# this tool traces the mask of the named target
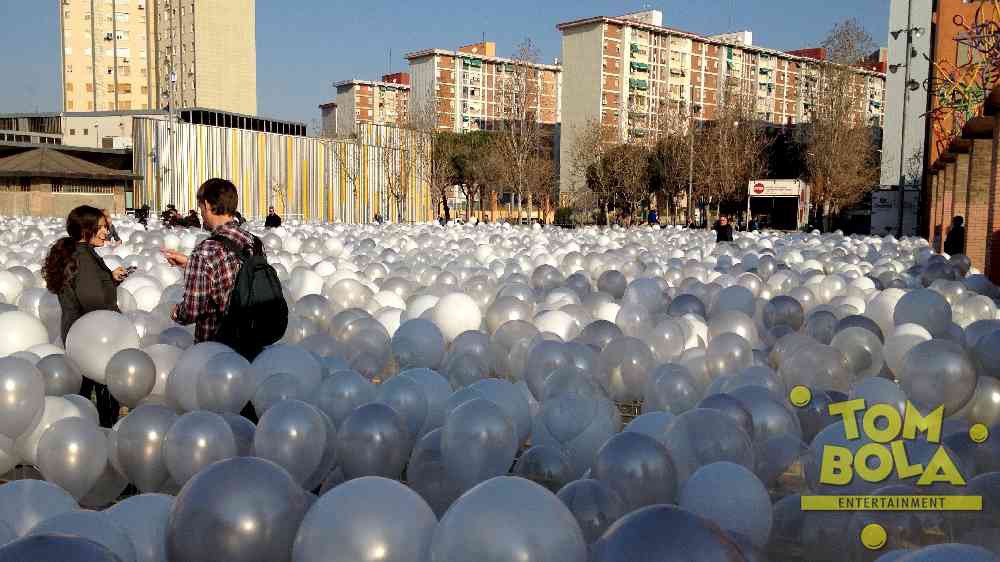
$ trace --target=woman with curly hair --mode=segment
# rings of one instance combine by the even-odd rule
[[[64,344],[71,326],[86,313],[98,310],[118,311],[116,286],[127,276],[125,269],[121,267],[111,271],[94,248],[104,246],[108,239],[108,222],[104,212],[96,208],[84,205],[73,209],[67,217],[66,228],[68,236],[61,238],[54,243],[44,261],[43,274],[48,290],[57,295],[62,310],[61,333]],[[92,391],[96,391],[97,406],[102,426],[110,427],[118,417],[119,406],[105,386],[85,377],[80,393],[89,399]]]

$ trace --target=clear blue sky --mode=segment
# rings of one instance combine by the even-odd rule
[[[363,2],[339,0],[257,0],[258,111],[262,115],[308,123],[318,116],[317,105],[333,97],[332,82],[349,78],[374,79],[389,69],[389,53],[392,49],[391,70],[406,70],[403,53],[428,48],[453,48],[485,38],[496,42],[499,56],[511,55],[518,43],[529,37],[537,44],[546,63],[559,56],[561,38],[554,26],[560,22],[597,15],[616,15],[648,6],[664,11],[664,25],[707,35],[743,28],[754,31],[754,44],[787,51],[817,44],[835,22],[856,16],[879,45],[886,45],[889,0],[668,0],[653,1],[579,0],[508,0],[497,2],[477,2],[445,0],[367,0]],[[0,112],[59,110],[59,52],[57,8],[56,0],[0,0],[0,77]]]

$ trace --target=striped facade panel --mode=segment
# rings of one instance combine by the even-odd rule
[[[423,171],[429,168],[430,136],[385,125],[361,124],[355,140],[321,139],[184,123],[176,123],[176,155],[171,154],[171,125],[167,120],[137,117],[134,121],[134,171],[144,179],[135,182],[135,206],[146,204],[158,212],[172,203],[182,212],[196,208],[196,192],[201,183],[213,177],[229,178],[239,189],[241,212],[248,218],[263,219],[270,205],[287,218],[315,222],[371,223],[376,211],[388,221],[420,222],[432,220],[430,189]]]

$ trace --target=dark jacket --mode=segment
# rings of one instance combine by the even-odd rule
[[[62,310],[61,331],[64,342],[70,328],[78,319],[87,313],[97,310],[109,310],[118,312],[116,283],[112,275],[112,271],[90,245],[79,243],[74,256],[77,263],[76,273],[67,286],[57,295]]]
[[[716,231],[717,237],[717,242],[733,241],[733,229],[732,225],[728,224],[725,225],[717,224],[712,229]]]
[[[277,228],[281,226],[282,220],[280,216],[276,214],[267,214],[265,221],[265,228]]]
[[[944,245],[944,252],[950,255],[960,254],[964,254],[965,250],[965,226],[953,226],[948,233]]]

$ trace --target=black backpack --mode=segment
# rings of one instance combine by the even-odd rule
[[[251,252],[225,237],[214,235],[210,239],[221,244],[229,251],[238,256],[242,263],[219,328],[212,341],[227,345],[251,361],[267,346],[275,343],[283,337],[288,324],[288,309],[276,271],[267,261],[261,240],[253,236],[253,251]]]

